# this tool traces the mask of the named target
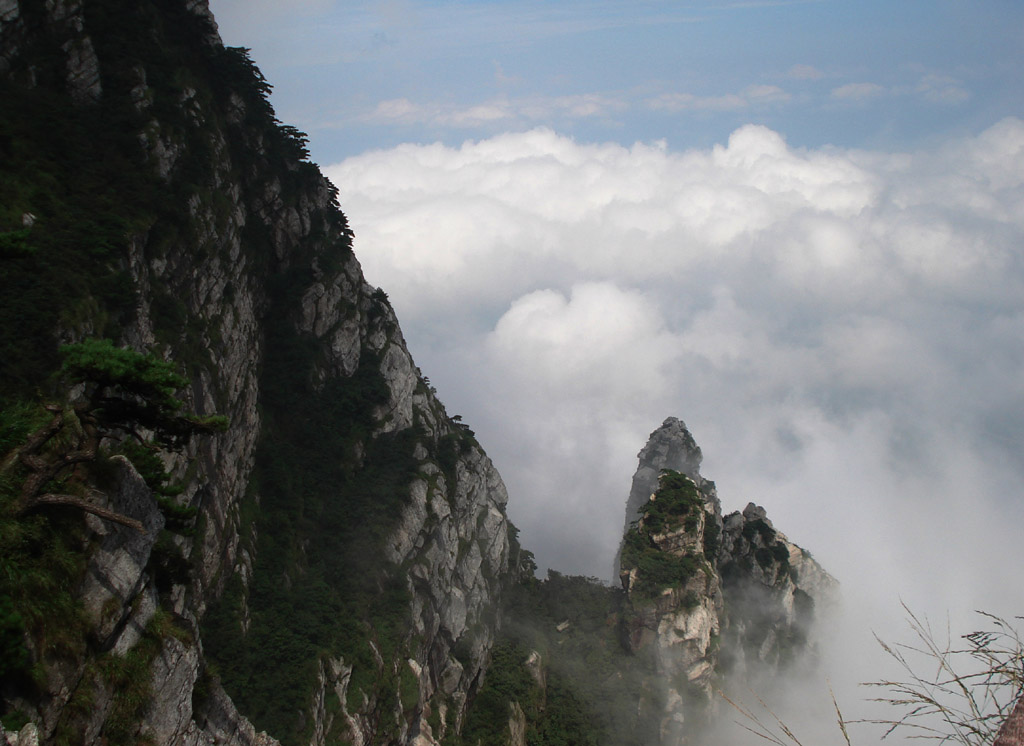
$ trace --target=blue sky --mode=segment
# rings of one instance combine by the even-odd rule
[[[396,0],[368,3],[315,0],[293,3],[212,0],[225,43],[248,47],[275,89],[273,101],[281,118],[311,134],[313,158],[325,165],[365,150],[410,142],[457,142],[543,124],[586,141],[666,141],[675,148],[711,145],[744,123],[756,122],[785,133],[792,145],[911,148],[952,133],[975,132],[1007,115],[1020,115],[1024,100],[1024,4],[1007,0],[921,0],[694,2],[420,2]]]
[[[726,512],[756,501],[792,540],[808,549],[842,582],[845,613],[824,653],[841,702],[862,699],[854,684],[878,677],[883,666],[871,630],[900,630],[901,604],[967,632],[976,608],[1011,617],[1024,611],[1017,569],[1024,564],[1024,104],[1024,3],[995,0],[764,2],[379,2],[211,0],[226,43],[248,47],[272,85],[279,118],[309,133],[312,156],[337,186],[366,277],[388,293],[414,357],[452,414],[464,415],[510,488],[509,512],[542,568],[609,578],[638,450],[667,415],[684,419],[704,452],[702,474],[716,481]]]

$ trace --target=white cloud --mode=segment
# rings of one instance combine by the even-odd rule
[[[808,64],[799,64],[793,66],[788,73],[790,78],[801,80],[816,80],[824,77],[824,73],[816,67]]]
[[[569,121],[594,117],[607,117],[626,108],[627,104],[620,99],[600,94],[575,94],[562,96],[534,96],[517,99],[501,96],[476,104],[464,105],[433,102],[417,103],[406,98],[392,99],[379,102],[374,109],[363,117],[365,121],[385,124],[422,125],[467,129],[498,124],[509,126],[523,122],[529,123],[552,120]]]
[[[889,88],[870,82],[855,82],[842,85],[832,89],[830,96],[833,100],[854,104],[863,103],[887,95],[921,99],[929,103],[947,106],[955,106],[963,104],[971,98],[971,93],[956,79],[945,75],[929,73],[923,76],[915,83],[900,85]]]
[[[697,96],[692,93],[665,93],[646,101],[650,109],[674,112],[688,110],[712,110],[719,111],[743,109],[749,104],[742,96],[735,94],[728,94],[717,96]]]
[[[959,80],[943,75],[930,74],[923,77],[919,82],[915,91],[930,102],[948,105],[960,105],[970,99],[971,95],[962,85]]]
[[[672,112],[687,111],[729,111],[746,109],[751,106],[782,103],[790,100],[792,96],[776,85],[752,85],[738,93],[723,94],[715,96],[699,96],[684,92],[664,93],[646,100],[646,105],[652,110]]]
[[[387,125],[425,125],[430,127],[463,129],[504,127],[513,128],[551,122],[572,122],[588,119],[609,119],[627,111],[637,103],[625,95],[597,93],[557,95],[538,95],[515,97],[500,95],[475,103],[466,104],[434,101],[418,102],[405,97],[380,101],[373,109],[360,117],[363,122]],[[751,85],[738,93],[713,96],[698,96],[687,93],[666,93],[643,101],[645,108],[669,112],[692,111],[728,111],[781,104],[791,100],[791,95],[777,85]],[[512,82],[498,66],[496,75],[504,83]]]
[[[530,527],[536,541],[555,550],[547,557],[568,560],[561,565],[605,577],[611,570],[607,548],[618,544],[623,504],[621,489],[608,489],[635,468],[636,433],[645,429],[650,418],[643,401],[668,396],[673,384],[672,366],[682,352],[677,338],[666,327],[659,309],[640,293],[605,282],[575,284],[567,294],[554,290],[535,290],[514,300],[491,332],[485,334],[473,357],[476,369],[515,371],[493,390],[493,380],[476,379],[479,399],[488,409],[488,419],[497,423],[506,407],[514,407],[520,416],[504,420],[509,441],[521,444],[506,454],[516,475],[509,483],[516,492],[537,496],[532,511],[543,505],[543,518]],[[537,451],[546,453],[551,465],[562,464],[557,469],[533,469],[529,466]],[[589,519],[588,513],[619,517],[619,525]],[[581,430],[588,433],[585,444],[576,437]]]
[[[745,96],[750,100],[754,102],[781,102],[790,100],[790,95],[778,86],[762,84],[748,87],[744,92]]]
[[[831,92],[831,96],[836,99],[847,101],[861,101],[876,97],[885,92],[885,88],[877,84],[868,82],[857,82],[843,85],[833,89]]]
[[[945,75],[931,73],[923,76],[914,84],[896,86],[889,88],[870,82],[853,82],[833,88],[830,94],[832,99],[849,103],[863,103],[880,97],[887,94],[923,99],[929,103],[950,106],[960,105],[969,100],[971,95],[959,80]]]
[[[1024,261],[1024,122],[1009,118],[974,136],[915,154],[792,148],[778,132],[748,124],[713,148],[673,152],[662,143],[586,144],[542,128],[449,147],[408,145],[355,157],[326,170],[339,187],[368,279],[388,289],[415,356],[452,410],[465,416],[509,483],[511,515],[541,562],[567,571],[608,576],[637,451],[665,415],[685,418],[705,453],[704,474],[716,480],[727,511],[757,501],[793,540],[807,547],[842,580],[863,628],[887,629],[901,597],[933,617],[984,607],[1012,617],[1024,602],[1011,571],[1024,560],[1016,526],[1023,520],[1024,448]]]
[[[326,170],[338,185],[364,246],[363,261],[371,278],[406,287],[412,305],[431,304],[448,295],[439,292],[429,272],[393,272],[395,266],[422,267],[441,257],[457,257],[468,273],[463,293],[488,298],[519,277],[518,292],[542,286],[555,270],[564,284],[581,277],[650,278],[652,271],[666,283],[708,261],[707,247],[714,247],[720,262],[743,263],[755,257],[785,264],[800,260],[797,254],[819,247],[760,245],[773,231],[808,226],[811,218],[849,219],[873,203],[878,188],[871,175],[849,159],[827,153],[790,150],[778,134],[757,125],[737,129],[727,144],[709,150],[670,154],[662,144],[581,145],[547,130],[505,135],[453,148],[438,146],[404,146],[393,151],[368,153]],[[511,253],[530,256],[512,273],[496,259]],[[417,230],[402,230],[412,220]]]

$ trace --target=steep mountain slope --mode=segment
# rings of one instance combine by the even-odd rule
[[[267,743],[261,728],[283,743],[431,743],[460,727],[467,703],[480,682],[495,630],[494,606],[517,564],[501,480],[469,430],[449,417],[410,357],[385,294],[365,283],[333,188],[306,159],[304,135],[276,120],[266,98],[269,87],[242,49],[223,48],[204,0],[4,0],[0,5],[0,170],[0,350],[5,454],[2,529],[4,640],[18,660],[2,669],[3,721],[34,720],[44,743]],[[226,431],[192,439],[180,451],[140,452],[125,432],[107,438],[97,459],[60,472],[61,489],[142,522],[142,532],[64,507],[22,515],[15,509],[29,454],[17,450],[46,419],[39,402],[66,408],[66,421],[41,453],[52,459],[86,416],[71,406],[98,383],[74,387],[59,377],[60,345],[97,337],[170,361],[188,380],[179,395],[187,412],[228,417]]]
[[[470,429],[449,416],[410,357],[385,292],[365,283],[335,190],[308,160],[303,133],[277,121],[266,97],[270,88],[244,50],[223,47],[205,0],[0,0],[0,397],[0,719],[15,742],[54,744],[560,744],[565,742],[646,746],[692,737],[708,710],[709,687],[727,673],[781,666],[804,649],[811,597],[827,595],[832,579],[774,529],[756,506],[723,519],[713,485],[699,476],[700,452],[682,423],[670,419],[643,451],[626,519],[622,589],[553,573],[541,583],[505,514],[506,489]]]
[[[627,505],[627,527],[621,552],[621,588],[609,588],[593,578],[566,577],[552,572],[542,583],[528,576],[511,592],[493,666],[467,723],[468,733],[483,745],[580,743],[625,746],[698,744],[719,715],[717,690],[777,687],[781,676],[814,669],[817,613],[835,599],[838,584],[809,555],[774,529],[763,510],[755,505],[723,517],[714,483],[700,476],[701,451],[681,420],[669,417],[642,448]]]
[[[775,530],[763,509],[751,503],[742,511],[723,516],[714,483],[700,476],[701,452],[683,422],[670,417],[651,436],[642,452],[627,508],[628,529],[623,544],[620,573],[627,596],[623,618],[627,646],[635,653],[650,649],[657,675],[665,684],[661,730],[663,744],[689,742],[694,720],[703,727],[714,708],[714,688],[774,677],[790,665],[813,656],[814,608],[834,602],[838,584],[806,552]],[[637,505],[636,494],[649,489],[647,501]]]

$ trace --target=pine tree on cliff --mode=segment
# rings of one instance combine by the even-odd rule
[[[18,516],[49,506],[72,506],[105,519],[143,531],[138,521],[105,508],[84,497],[64,492],[44,491],[56,479],[78,465],[96,461],[103,440],[122,434],[132,438],[147,451],[182,448],[195,435],[224,431],[228,425],[225,417],[215,415],[203,417],[180,412],[183,404],[174,394],[187,384],[187,380],[175,372],[171,363],[128,349],[116,348],[110,340],[90,339],[78,344],[64,346],[61,351],[65,358],[60,374],[70,386],[85,384],[83,398],[68,406],[51,404],[44,407],[53,415],[48,423],[31,434],[23,445],[4,460],[0,472],[8,472],[19,462],[28,472],[13,510]],[[153,433],[150,441],[145,432]]]

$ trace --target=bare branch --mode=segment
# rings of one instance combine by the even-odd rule
[[[74,495],[51,493],[47,493],[33,498],[20,508],[18,515],[23,515],[41,507],[50,506],[70,506],[104,519],[132,528],[140,533],[145,534],[146,530],[144,526],[140,521],[102,507]]]
[[[64,424],[64,414],[63,409],[56,405],[45,405],[46,410],[56,413],[50,422],[29,436],[25,443],[8,455],[0,466],[0,471],[7,472],[16,462],[21,461],[31,469],[37,470],[34,464],[40,462],[35,453],[61,430]]]
[[[997,730],[1018,698],[1024,684],[1024,646],[1018,633],[1007,621],[986,613],[982,614],[995,630],[973,632],[960,638],[968,643],[964,646],[954,646],[947,624],[945,640],[939,641],[927,619],[920,619],[904,604],[909,624],[917,639],[916,643],[891,646],[878,639],[883,650],[895,660],[907,674],[907,681],[883,680],[866,684],[887,690],[888,695],[873,700],[902,709],[901,714],[895,719],[858,721],[888,726],[886,737],[898,729],[909,731],[912,737],[959,743],[965,746],[985,746],[991,743]],[[927,677],[918,673],[922,664],[932,666],[933,676]]]

